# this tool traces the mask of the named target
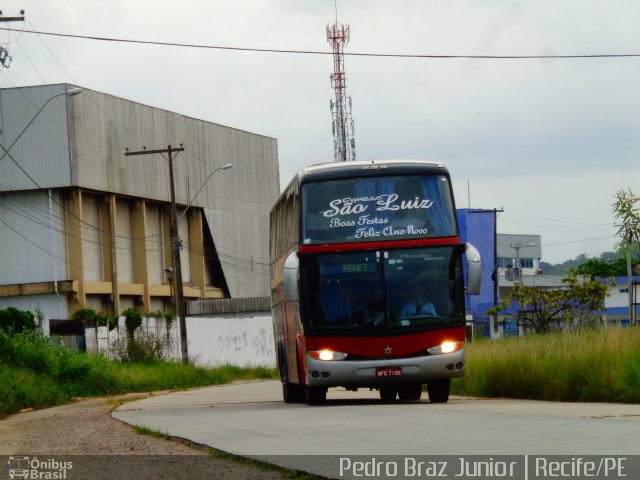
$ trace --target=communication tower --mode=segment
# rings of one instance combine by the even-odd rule
[[[334,161],[354,161],[355,157],[354,125],[351,110],[351,97],[346,95],[346,74],[344,70],[344,47],[349,42],[350,32],[350,26],[339,24],[336,19],[334,24],[327,27],[327,39],[332,48],[333,54],[334,69],[330,77],[332,86],[335,91],[335,99],[330,101],[332,117],[332,130],[334,145]]]

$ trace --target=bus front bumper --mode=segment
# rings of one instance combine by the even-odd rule
[[[317,360],[307,356],[307,362],[306,381],[308,386],[315,386],[334,387],[341,386],[349,388],[362,387],[375,388],[386,385],[406,383],[426,383],[431,380],[458,377],[463,376],[465,371],[465,352],[464,348],[453,353],[396,359],[328,361]]]

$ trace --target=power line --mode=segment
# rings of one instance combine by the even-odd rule
[[[541,247],[545,247],[556,246],[572,244],[581,243],[591,241],[603,240],[608,239],[613,239],[616,237],[614,236],[603,236],[605,237],[600,237],[590,238],[573,241],[562,242],[545,244],[541,244]]]
[[[248,52],[283,54],[318,55],[334,55],[331,51],[285,49],[273,49],[250,47],[241,47],[213,45],[130,39],[121,38],[71,34],[22,29],[21,33],[26,33],[66,38],[100,41],[105,42],[188,48]],[[619,53],[585,54],[561,55],[464,55],[430,54],[379,53],[373,52],[344,52],[345,56],[364,57],[423,59],[456,59],[489,60],[570,59],[632,58],[640,57],[640,53],[623,54]],[[17,31],[9,28],[0,27],[0,30]]]
[[[548,217],[540,216],[516,210],[512,208],[509,208],[509,211],[518,214],[534,218],[565,224],[570,224],[586,226],[591,227],[601,227],[605,226],[609,227],[612,225],[609,223],[595,223],[579,222],[568,220],[565,218],[561,219],[557,219]]]
[[[597,224],[601,226],[586,226],[588,225],[580,226],[576,225],[576,226],[569,225],[563,226],[552,225],[519,221],[511,219],[506,216],[502,216],[502,220],[506,222],[515,224],[528,226],[530,227],[541,228],[545,230],[561,232],[583,232],[597,230],[602,230],[609,229],[613,225]]]

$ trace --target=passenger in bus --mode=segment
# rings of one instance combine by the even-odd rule
[[[415,287],[414,291],[413,298],[405,303],[402,308],[400,314],[400,318],[405,318],[414,316],[425,315],[437,316],[437,314],[434,305],[426,298],[427,294],[425,286],[419,282]]]

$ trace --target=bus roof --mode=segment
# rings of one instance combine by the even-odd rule
[[[343,177],[349,177],[361,175],[363,170],[370,174],[370,170],[379,170],[381,174],[414,172],[418,169],[425,173],[449,173],[444,163],[425,160],[398,160],[386,159],[384,160],[376,160],[341,162],[331,162],[313,165],[303,169],[299,173],[301,180],[321,178],[330,176]]]

